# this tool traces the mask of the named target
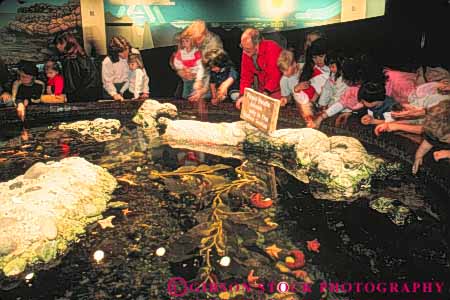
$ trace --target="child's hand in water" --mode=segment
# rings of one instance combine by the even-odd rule
[[[433,154],[433,158],[434,156],[435,161],[438,161],[442,159],[450,159],[450,150],[441,150],[439,151],[435,151]]]
[[[363,116],[361,119],[361,123],[364,125],[368,125],[372,124],[373,120],[374,120],[372,116],[371,118],[371,116],[367,114],[368,115]]]
[[[335,126],[338,127],[344,126],[348,121],[349,117],[353,114],[350,112],[346,112],[339,114],[335,121]]]
[[[222,85],[220,85],[219,89],[218,87],[217,95],[217,99],[220,101],[222,101],[226,99],[228,92],[228,88],[226,86]]]
[[[280,104],[281,106],[285,106],[286,105],[288,100],[287,97],[281,97],[280,100]]]
[[[19,103],[17,106],[17,114],[19,118],[22,122],[25,120],[25,112],[26,114],[25,105],[23,103]]]

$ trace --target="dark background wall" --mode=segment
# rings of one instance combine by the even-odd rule
[[[343,49],[348,54],[361,52],[371,54],[376,60],[386,66],[407,71],[411,71],[422,65],[443,66],[450,70],[450,25],[450,0],[429,0],[425,1],[413,0],[387,0],[385,16],[364,20],[329,25],[316,28],[326,33],[330,49]],[[151,94],[155,97],[169,97],[173,96],[179,79],[169,66],[169,58],[176,47],[165,47],[142,51],[146,67],[151,79]],[[241,51],[239,47],[241,31],[237,29],[228,31],[218,29],[213,31],[220,35],[224,43],[224,47],[238,67],[240,63]],[[286,31],[280,34],[288,40],[288,47],[292,47],[300,51],[304,42],[305,35],[311,28],[298,30]],[[423,34],[425,38],[425,44],[421,49],[421,41]]]

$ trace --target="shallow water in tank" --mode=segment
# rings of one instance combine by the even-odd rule
[[[120,180],[111,200],[128,202],[128,214],[119,209],[111,209],[103,213],[104,217],[115,216],[114,227],[102,230],[96,222],[87,227],[87,232],[65,255],[46,269],[33,270],[35,274],[32,280],[0,278],[0,299],[171,299],[167,290],[167,282],[173,277],[194,278],[202,263],[199,257],[172,264],[165,256],[159,257],[155,255],[156,248],[163,247],[170,253],[169,241],[172,236],[186,232],[197,224],[193,215],[202,208],[191,194],[176,194],[166,186],[151,179],[148,175],[151,170],[170,171],[187,164],[225,164],[236,168],[243,162],[183,149],[175,149],[165,146],[150,148],[137,128],[129,122],[123,122],[120,140],[99,143],[92,138],[55,129],[56,124],[28,129],[27,140],[15,129],[3,130],[0,140],[0,181],[6,181],[24,173],[34,162],[58,160],[68,156],[79,156],[107,168],[115,178],[133,178],[133,185]],[[410,176],[408,168],[385,181],[373,181],[371,197],[359,199],[350,203],[314,199],[307,186],[283,171],[263,164],[258,167],[258,176],[271,181],[270,196],[277,199],[276,211],[272,220],[280,225],[276,231],[280,239],[300,249],[305,249],[305,242],[317,239],[320,243],[320,253],[305,250],[306,270],[319,281],[334,282],[401,282],[408,283],[445,281],[450,278],[448,216],[448,196],[421,178]],[[390,216],[380,213],[369,206],[370,201],[380,196],[397,198],[396,204],[410,208],[410,214],[404,225],[395,224]],[[325,299],[383,299],[410,299],[412,294],[396,294],[374,293],[337,291],[328,295]],[[415,293],[413,299],[448,299],[448,285],[442,293],[425,294]],[[100,263],[93,262],[92,255],[97,250],[105,251],[105,259]],[[231,121],[229,115],[210,116],[208,121]],[[376,149],[367,148],[369,151],[388,160],[392,158]],[[305,295],[304,299],[317,299],[321,296],[314,291]],[[187,294],[182,299],[207,299],[196,294]],[[184,114],[182,118],[195,118],[195,115]],[[234,281],[243,282],[248,279],[244,277]]]

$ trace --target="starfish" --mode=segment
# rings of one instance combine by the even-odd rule
[[[122,208],[122,212],[124,216],[128,216],[128,213],[129,215],[132,211],[127,208],[123,209]]]
[[[97,221],[100,225],[102,229],[110,228],[114,228],[114,224],[113,226],[112,221],[115,217],[116,216],[110,216],[102,220]]]
[[[270,256],[277,259],[279,258],[278,254],[283,250],[279,248],[275,245],[277,244],[274,244],[270,246],[265,248],[265,252]]]
[[[247,281],[250,286],[255,288],[259,287],[259,283],[258,285],[257,280],[260,278],[257,276],[252,275],[254,274],[254,270],[252,269],[249,273],[247,277]]]
[[[307,249],[313,252],[319,253],[320,244],[317,239],[315,239],[311,241],[307,241]]]
[[[305,279],[308,275],[308,273],[306,271],[302,270],[294,270],[296,271],[292,271],[292,273],[296,278],[301,279]]]

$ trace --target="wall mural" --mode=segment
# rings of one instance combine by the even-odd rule
[[[22,60],[41,62],[45,61],[48,57],[54,54],[53,39],[58,32],[69,30],[75,32],[82,42],[81,17],[80,0],[16,0],[0,1],[0,57],[8,64],[15,64]]]
[[[204,19],[212,27],[221,27],[225,29],[255,27],[267,32],[273,31],[298,29],[373,17],[385,15],[385,0],[229,0],[225,1],[193,0],[104,0],[107,39],[118,34],[125,36],[136,47],[143,49],[173,45],[174,41],[173,36],[196,19]]]

